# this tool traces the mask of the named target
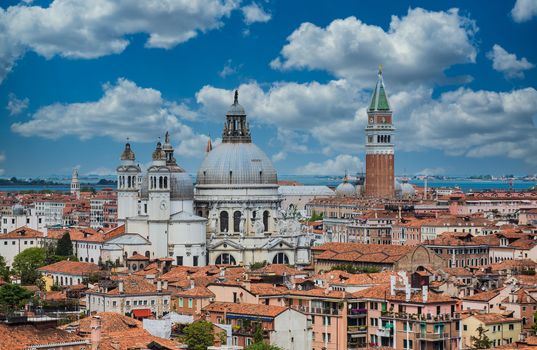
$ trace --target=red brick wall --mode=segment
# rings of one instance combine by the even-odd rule
[[[371,197],[394,197],[394,156],[386,154],[368,154],[366,157],[366,196]]]

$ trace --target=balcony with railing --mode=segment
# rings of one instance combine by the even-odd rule
[[[416,332],[416,339],[420,340],[429,341],[442,341],[451,338],[449,334],[450,333],[443,333],[445,332],[439,333],[431,333],[423,332],[419,331],[421,332]]]
[[[363,308],[351,308],[348,313],[348,317],[355,318],[363,318],[367,316],[367,309]]]
[[[308,306],[296,305],[290,305],[291,308],[302,312],[308,314],[329,315],[336,316],[340,315],[340,311],[338,309],[334,308],[309,307]]]
[[[349,326],[347,327],[347,331],[349,334],[366,333],[367,333],[367,325],[358,325],[354,326]]]
[[[455,321],[460,320],[460,313],[446,313],[437,315],[427,314],[422,314],[399,312],[383,311],[381,314],[381,318],[386,319],[395,319],[407,321],[433,322],[438,322]]]

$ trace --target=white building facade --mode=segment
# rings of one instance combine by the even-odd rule
[[[207,233],[208,237],[209,264],[248,264],[265,261],[272,263],[309,264],[309,239],[296,219],[290,217],[281,209],[282,197],[278,191],[278,183],[276,171],[266,154],[252,142],[249,126],[244,108],[238,103],[238,95],[236,91],[234,102],[227,114],[222,137],[222,143],[213,149],[209,149],[197,173],[195,204],[197,215],[208,219]]]

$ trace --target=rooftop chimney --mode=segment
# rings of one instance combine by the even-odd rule
[[[394,275],[390,276],[390,295],[393,296],[395,295],[395,290],[396,276],[392,276]]]
[[[161,292],[162,290],[162,282],[163,281],[159,280],[157,282],[157,292]]]
[[[99,348],[101,340],[101,320],[100,316],[96,315],[92,317],[90,325],[91,331],[90,339],[91,343],[91,348],[92,350],[96,350]]]
[[[409,284],[405,284],[405,299],[407,302],[410,301],[411,295],[411,291],[410,286]]]
[[[118,283],[118,289],[119,293],[124,293],[124,283],[121,279]]]
[[[423,303],[427,303],[428,299],[428,286],[424,285],[426,286],[422,286],[422,299]]]
[[[192,290],[195,286],[195,281],[191,279],[190,282],[190,287]]]
[[[168,288],[168,282],[167,280],[163,280],[162,282],[162,286],[163,290],[167,290]]]

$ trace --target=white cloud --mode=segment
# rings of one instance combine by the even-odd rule
[[[490,52],[487,53],[487,57],[493,61],[493,68],[497,71],[502,72],[506,77],[511,78],[524,78],[524,71],[531,69],[536,66],[530,62],[524,57],[520,59],[517,59],[516,55],[508,52],[498,44],[495,44]]]
[[[537,164],[537,146],[536,129],[533,119],[537,114],[537,91],[533,88],[526,88],[509,92],[477,91],[460,88],[456,90],[442,94],[439,99],[420,102],[414,101],[409,113],[397,121],[398,131],[397,147],[410,151],[416,151],[429,148],[443,150],[447,155],[474,157],[506,156],[510,158],[523,160],[531,164]]]
[[[282,48],[280,56],[271,62],[271,66],[276,69],[321,69],[333,73],[336,77],[349,79],[363,87],[370,87],[374,82],[377,64],[385,64],[384,69],[389,80],[393,91],[401,85],[445,82],[455,78],[446,78],[443,71],[456,64],[471,63],[475,62],[476,50],[472,42],[473,36],[477,29],[473,20],[460,15],[456,8],[445,12],[433,12],[418,8],[409,10],[407,15],[401,18],[393,15],[387,32],[380,27],[366,24],[354,17],[334,20],[325,29],[310,23],[303,23],[288,38],[289,43]]]
[[[99,167],[97,168],[87,172],[86,175],[95,175],[100,176],[115,175],[116,173],[116,171],[105,167]]]
[[[11,93],[8,96],[8,104],[7,102],[6,108],[9,112],[10,116],[18,115],[19,114],[26,110],[29,104],[29,100],[28,98],[18,99],[15,94]]]
[[[171,0],[164,2],[156,0],[139,1],[123,0],[55,0],[47,7],[18,5],[9,7],[5,10],[0,8],[0,81],[9,72],[18,58],[27,50],[32,50],[47,58],[59,55],[64,57],[89,59],[122,52],[129,45],[128,34],[145,33],[149,35],[145,45],[151,48],[171,48],[192,38],[203,32],[223,26],[222,20],[238,7],[238,0]]]
[[[284,151],[280,151],[272,156],[272,161],[275,162],[281,161],[286,159],[288,154]]]
[[[146,142],[153,142],[167,130],[171,132],[172,140],[180,140],[179,151],[186,156],[200,155],[193,148],[206,139],[205,135],[196,134],[190,126],[184,124],[180,121],[181,115],[177,114],[183,110],[177,104],[164,100],[158,90],[139,87],[134,82],[124,79],[118,79],[115,84],[107,84],[103,86],[104,94],[98,101],[92,102],[65,104],[57,103],[40,108],[29,121],[14,123],[11,127],[12,131],[27,137],[38,136],[50,139],[55,139],[72,134],[83,140],[99,137],[108,137],[118,141],[123,141],[127,138],[133,141]]]
[[[369,99],[369,92],[363,92],[342,79],[324,84],[313,82],[301,84],[290,82],[277,82],[267,86],[262,86],[256,82],[245,83],[239,86],[239,102],[244,106],[253,126],[260,125],[267,125],[275,127],[277,131],[276,141],[281,148],[281,152],[273,157],[275,161],[286,159],[288,153],[306,153],[311,144],[312,139],[326,146],[329,154],[345,152],[355,152],[359,149],[357,145],[364,139],[359,136],[363,131],[362,122],[366,120],[365,109],[361,115],[357,113],[358,108],[366,104]],[[222,89],[211,86],[204,86],[196,95],[197,102],[201,105],[199,114],[216,121],[222,121],[224,115],[233,99],[233,90]]]
[[[420,171],[415,174],[417,175],[425,175],[432,176],[445,174],[445,169],[441,167],[437,167],[433,168],[425,168]]]
[[[228,59],[222,70],[218,73],[221,78],[225,78],[228,76],[235,74],[242,66],[242,64],[237,66],[233,66],[232,64],[232,60],[230,59]]]
[[[242,7],[242,11],[244,16],[244,22],[248,25],[258,22],[262,23],[267,22],[271,19],[271,14],[267,12],[255,2],[253,2],[246,6]]]
[[[515,22],[522,23],[520,22],[525,22],[530,20],[537,15],[537,0],[517,0],[514,7],[511,11],[511,15]]]
[[[537,91],[532,88],[516,90],[509,92],[477,91],[462,89],[444,93],[437,99],[433,99],[433,88],[421,87],[410,90],[390,94],[390,102],[394,111],[396,151],[440,150],[449,155],[472,157],[503,156],[537,164],[537,140],[533,118],[537,116]],[[342,79],[324,84],[314,82],[301,84],[280,82],[264,87],[254,81],[239,87],[239,101],[245,108],[253,125],[268,125],[276,128],[280,137],[275,140],[281,148],[272,156],[275,161],[285,159],[288,153],[303,153],[308,150],[330,156],[337,154],[358,154],[364,147],[364,129],[366,122],[366,107],[371,93],[355,87]],[[196,95],[197,102],[201,105],[198,113],[220,122],[232,100],[233,91],[204,86]]]
[[[303,166],[296,169],[295,174],[312,175],[339,175],[343,174],[347,171],[352,172],[357,172],[359,168],[363,168],[363,163],[358,157],[345,154],[339,154],[336,158],[332,159],[328,159],[322,162],[310,162]]]

